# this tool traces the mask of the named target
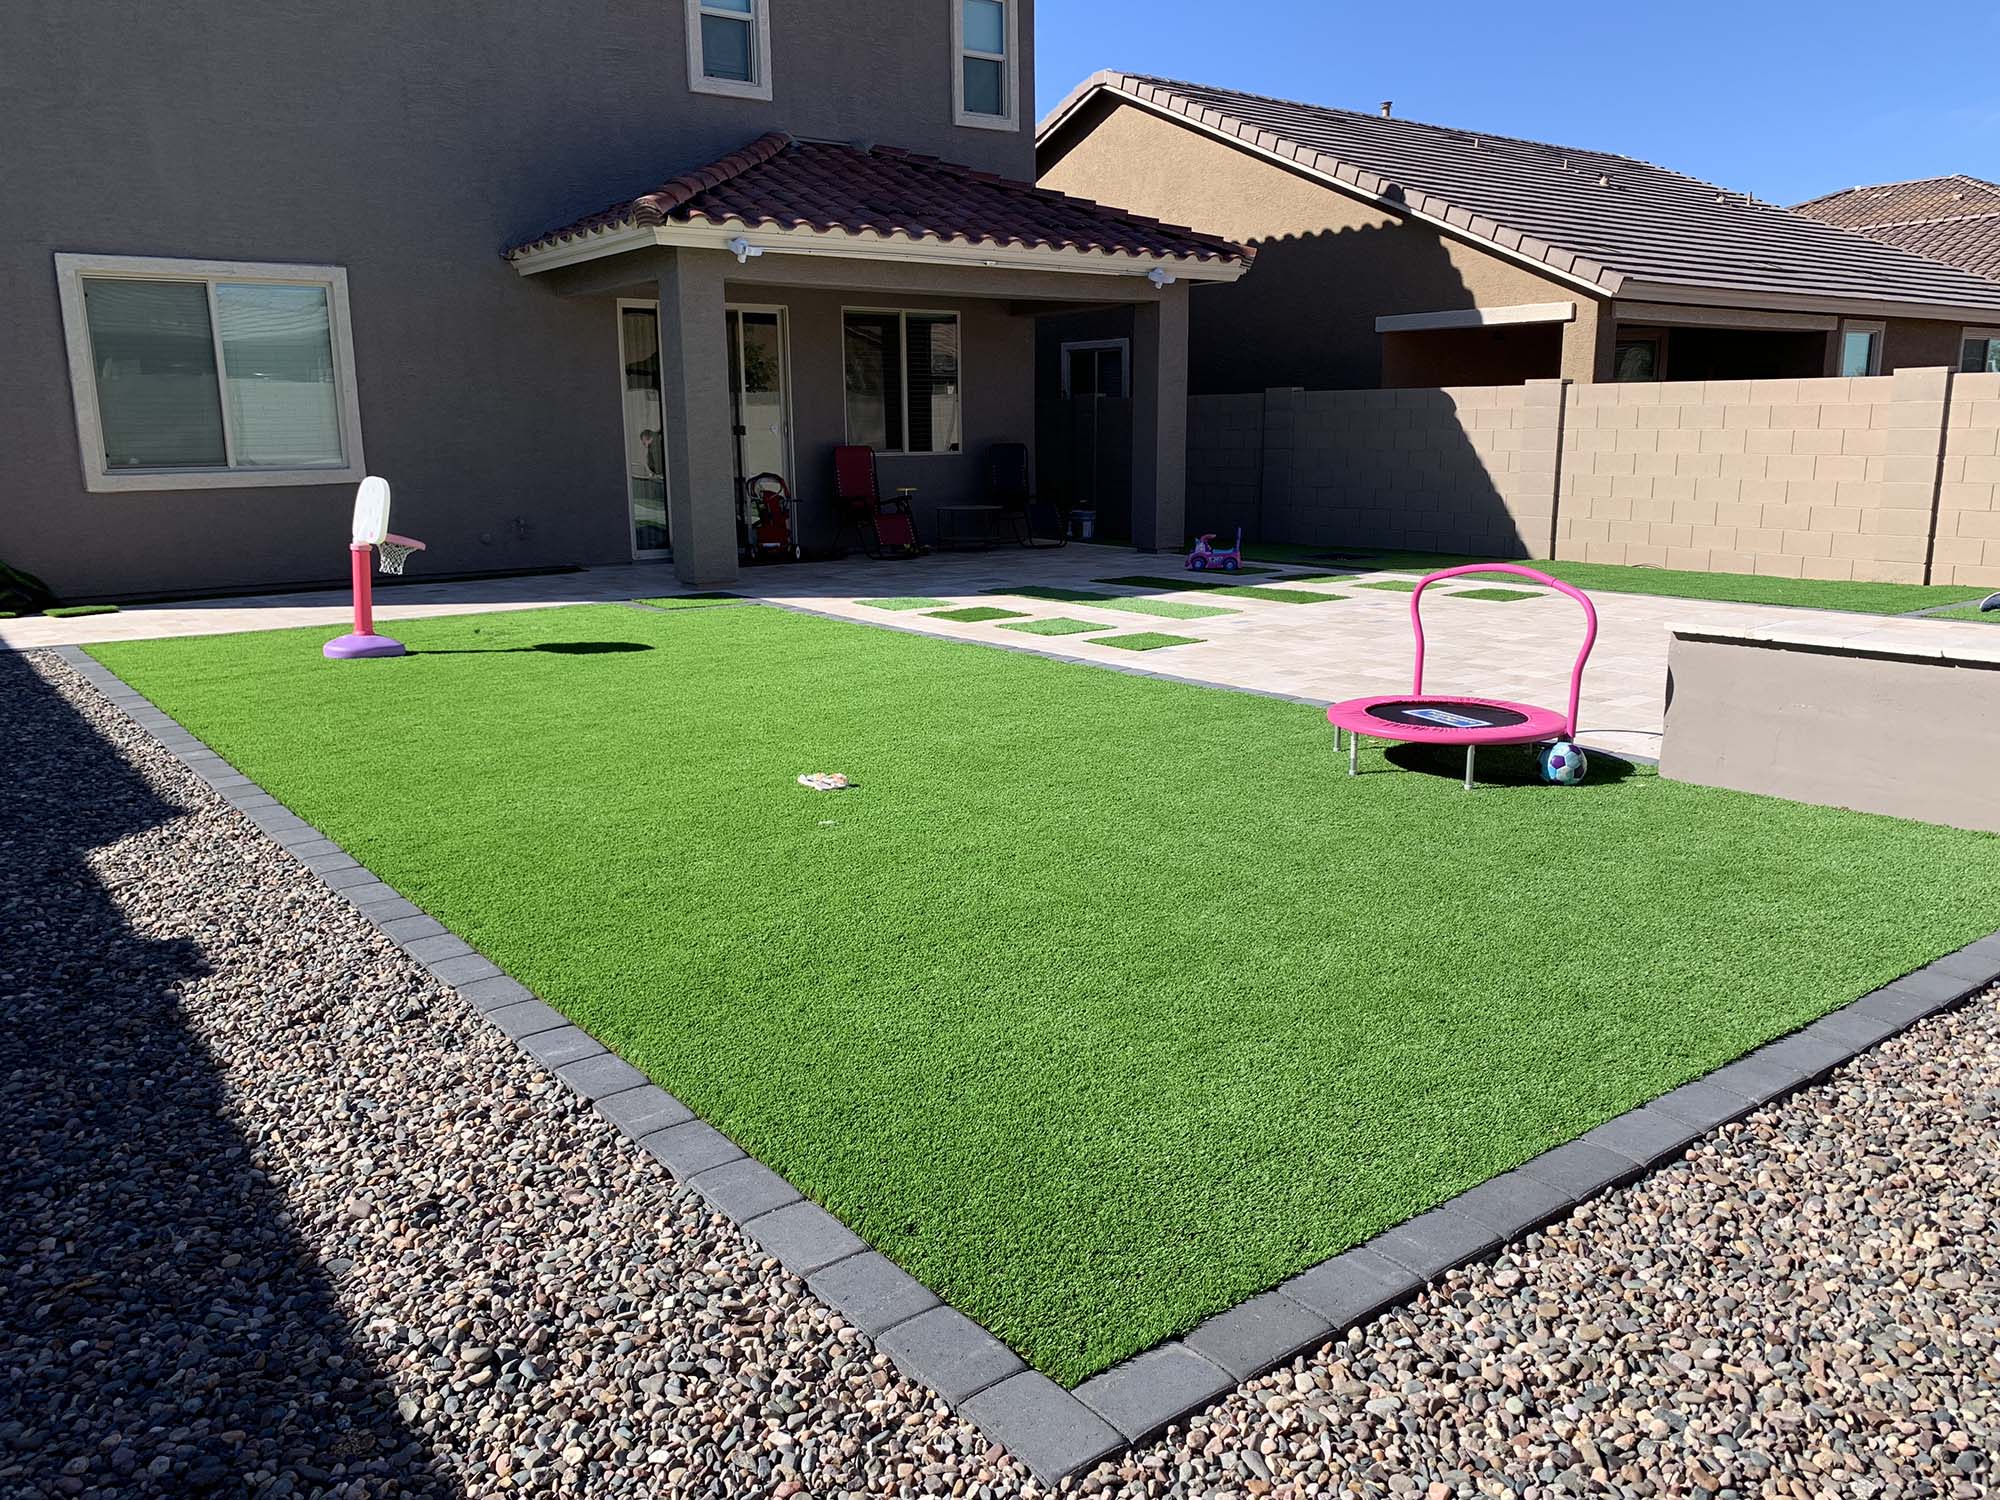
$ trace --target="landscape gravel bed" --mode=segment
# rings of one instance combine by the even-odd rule
[[[0,1161],[0,1495],[1034,1495],[1040,1487],[549,1074],[401,952],[52,657],[0,658]],[[2000,1000],[1992,994],[1889,1042],[1816,1087],[1694,1144],[1685,1159],[1436,1284],[1416,1302],[1228,1395],[1191,1424],[1096,1471],[1076,1488],[1103,1496],[1462,1496],[1977,1497],[1993,1483],[2000,1306],[1993,1247],[2000,1171]]]

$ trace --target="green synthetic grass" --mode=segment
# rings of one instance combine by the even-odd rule
[[[1985,612],[1980,609],[1978,604],[1974,603],[1963,607],[1940,611],[1923,616],[1923,618],[1949,620],[1967,620],[2000,625],[2000,611]]]
[[[657,609],[683,609],[713,607],[728,604],[738,604],[746,602],[741,595],[719,592],[649,598],[636,601]]]
[[[1221,607],[1168,600],[1123,596],[1049,586],[1026,586],[992,589],[990,593],[1060,602],[1085,603],[1101,608],[1165,618],[1194,619],[1236,614],[1241,611]]]
[[[1092,580],[1107,585],[1168,590],[1202,591],[1221,597],[1246,598],[1293,604],[1309,604],[1338,601],[1342,595],[1258,585],[1239,585],[1223,583],[1213,578],[1190,574],[1186,579],[1145,576],[1122,576]]]
[[[1020,621],[1001,625],[1002,629],[1040,636],[1062,636],[1092,633],[1104,633],[1120,627],[1065,617],[1054,617],[1045,619]]]
[[[1144,652],[1176,646],[1201,643],[1199,639],[1156,632],[1139,632],[1129,635],[1108,637],[1093,643],[1129,651]]]
[[[1392,592],[1413,593],[1417,587],[1417,580],[1389,579],[1358,583],[1353,587]]]
[[[946,599],[922,596],[904,596],[856,600],[861,604],[881,610],[902,612],[940,608],[949,605],[951,601]]]
[[[1605,756],[1582,787],[1540,786],[1524,753],[1481,756],[1479,789],[1461,791],[1455,754],[1405,770],[1370,751],[1351,781],[1315,708],[754,605],[659,614],[608,605],[397,622],[405,659],[328,663],[318,653],[333,628],[96,646],[95,655],[390,882],[1059,1380],[1072,1382],[2000,925],[2000,839],[1613,772]],[[859,784],[835,798],[803,791],[794,777],[832,766]]]
[[[41,611],[46,617],[57,618],[71,618],[101,615],[120,612],[120,606],[113,604],[87,604],[68,606],[51,606]]]
[[[1570,561],[1511,559],[1588,591],[1618,592],[1741,603],[1782,605],[1874,614],[1902,614],[1967,598],[1976,603],[1983,591],[1959,586],[1799,579]],[[1281,544],[1247,549],[1253,555],[1280,562],[1324,562],[1330,553],[1355,556],[1354,572],[1397,570],[1428,572],[1491,559],[1462,555],[1387,550],[1378,552]],[[1504,581],[1513,574],[1466,575]]]
[[[926,617],[966,623],[978,623],[991,621],[1024,618],[1024,612],[1004,609],[990,606],[973,606],[954,609],[929,612]]]
[[[1495,587],[1468,589],[1456,589],[1446,593],[1443,597],[1469,599],[1491,602],[1513,602],[1545,597],[1547,591],[1541,592]]]

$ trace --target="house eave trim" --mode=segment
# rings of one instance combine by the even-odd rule
[[[909,236],[760,226],[733,219],[723,224],[701,223],[622,227],[515,254],[510,259],[517,273],[525,277],[566,266],[655,246],[730,251],[742,240],[756,253],[963,267],[1066,272],[1121,277],[1144,277],[1157,270],[1187,282],[1229,283],[1238,280],[1247,268],[1242,262],[1054,247],[1032,247],[958,243]]]

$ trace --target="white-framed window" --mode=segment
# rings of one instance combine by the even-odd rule
[[[962,447],[961,330],[959,315],[953,311],[843,309],[843,346],[847,442],[890,453],[921,454],[957,453]]]
[[[957,125],[1013,131],[1019,127],[1018,0],[949,0],[953,14],[954,118]]]
[[[101,492],[343,483],[365,476],[346,278],[341,267],[201,261],[62,253],[55,260],[86,487]]]
[[[1838,375],[1846,377],[1874,376],[1881,373],[1885,325],[1880,322],[1845,321],[1841,324]]]
[[[1962,331],[1961,373],[2000,373],[2000,328],[1967,328]]]
[[[1065,397],[1101,397],[1121,399],[1130,395],[1130,342],[1125,339],[1066,342],[1061,347],[1061,388]]]
[[[769,0],[686,0],[689,80],[693,91],[768,101],[772,99]]]

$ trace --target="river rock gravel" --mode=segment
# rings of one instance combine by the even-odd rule
[[[865,1340],[217,799],[53,656],[0,661],[0,1496],[978,1496],[1043,1493],[1011,1459],[873,1352]],[[1992,995],[1895,1040],[1815,1088],[1696,1145],[1684,1160],[1430,1289],[1418,1302],[1235,1392],[1200,1417],[1073,1486],[1104,1497],[1586,1495],[1975,1500],[1993,1483],[2000,1312],[1993,1248],[2000,1175],[2000,1002]]]

